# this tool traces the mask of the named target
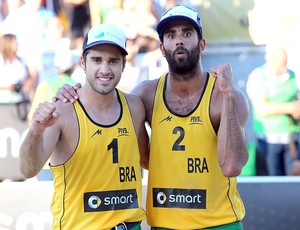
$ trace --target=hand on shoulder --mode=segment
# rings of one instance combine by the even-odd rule
[[[79,90],[81,88],[81,84],[79,83],[78,83],[74,86],[72,86],[68,84],[64,84],[61,88],[59,88],[56,94],[53,98],[52,101],[54,102],[59,101],[63,101],[61,102],[67,103],[69,102],[74,103],[77,99],[78,101],[79,95],[78,97],[77,90]]]

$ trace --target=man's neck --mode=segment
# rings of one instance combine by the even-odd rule
[[[176,78],[178,77],[174,77],[174,74],[170,73],[167,77],[167,90],[171,91],[172,93],[173,94],[182,97],[193,95],[195,93],[199,93],[199,90],[202,89],[206,81],[206,72],[202,71],[204,72],[197,72],[196,74],[190,75],[186,75],[180,79]]]

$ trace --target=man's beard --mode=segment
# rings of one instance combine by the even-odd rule
[[[200,55],[200,51],[199,43],[197,46],[191,49],[191,51],[190,51],[183,47],[179,47],[175,49],[175,50],[172,55],[172,51],[168,50],[168,51],[164,48],[165,53],[167,62],[168,62],[170,71],[176,75],[190,75],[195,73],[197,68],[199,64]],[[180,51],[178,50],[182,50],[186,52],[187,56],[186,58],[181,58],[177,60],[176,60],[174,56],[177,51]]]

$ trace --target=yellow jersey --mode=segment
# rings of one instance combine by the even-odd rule
[[[211,101],[211,97],[215,82],[215,78],[208,75],[203,93],[197,105],[191,113],[185,116],[179,115],[171,111],[166,104],[165,93],[167,75],[160,78],[156,91],[153,110],[150,154],[148,187],[146,208],[148,224],[155,227],[174,229],[198,229],[221,225],[238,221],[244,217],[245,213],[244,206],[236,187],[236,178],[229,178],[224,176],[218,163],[217,148],[217,142],[218,138],[211,122],[209,114]]]
[[[119,118],[113,125],[102,125],[98,124],[89,117],[80,100],[74,103],[74,108],[77,115],[79,128],[79,136],[77,146],[75,151],[71,158],[64,164],[57,166],[51,167],[54,177],[54,193],[51,208],[54,218],[53,229],[68,230],[91,230],[110,229],[122,222],[135,222],[143,220],[146,216],[141,204],[142,198],[142,187],[140,161],[138,143],[129,108],[124,94],[118,90],[118,99],[121,105],[121,113]]]

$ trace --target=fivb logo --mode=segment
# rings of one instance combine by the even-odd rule
[[[87,212],[96,212],[103,211],[118,210],[127,209],[138,208],[138,200],[137,193],[135,189],[131,189],[127,190],[117,190],[101,192],[93,192],[85,193],[84,196],[84,211]]]
[[[190,119],[190,124],[188,125],[199,124],[197,125],[202,125],[202,121],[200,117],[201,116],[192,116]]]
[[[169,189],[157,188],[153,188],[153,207],[176,208],[198,209],[206,209],[206,190],[192,189],[175,189],[167,188]]]

